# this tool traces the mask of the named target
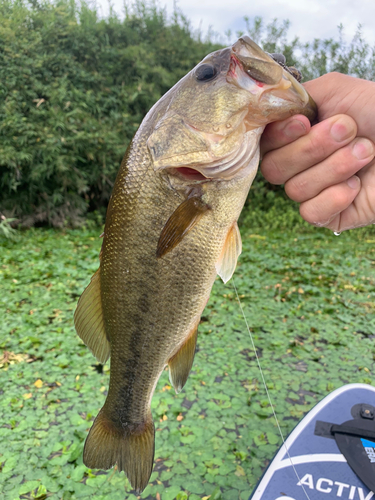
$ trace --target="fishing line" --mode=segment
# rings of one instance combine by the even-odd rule
[[[297,471],[287,448],[283,434],[273,405],[266,383],[262,368],[261,367],[259,358],[256,349],[252,334],[250,330],[249,325],[242,306],[234,280],[232,275],[232,281],[235,292],[239,306],[241,311],[249,334],[252,346],[260,373],[261,377],[272,411],[276,424],[282,440],[282,444],[285,450],[292,467],[297,478],[307,499],[310,500],[310,498],[304,486],[301,482],[301,479]]]

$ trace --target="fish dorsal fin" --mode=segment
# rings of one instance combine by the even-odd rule
[[[110,355],[110,343],[105,331],[102,308],[100,282],[100,268],[93,276],[90,283],[85,289],[78,302],[76,310],[74,314],[74,321],[76,330],[78,335],[92,352],[99,362],[103,364],[107,361]]]
[[[225,284],[232,276],[236,267],[237,260],[242,251],[242,244],[241,237],[237,223],[236,221],[232,226],[228,234],[223,248],[222,253],[216,265],[216,269],[219,276],[220,276]]]
[[[194,358],[197,338],[197,327],[195,327],[192,333],[179,350],[169,361],[169,375],[170,381],[174,388],[177,394],[182,390],[186,382],[192,366]]]
[[[209,206],[202,201],[200,197],[190,197],[179,205],[167,221],[160,235],[157,247],[156,256],[159,258],[163,256],[176,247],[189,232],[199,221],[205,212],[209,210]]]

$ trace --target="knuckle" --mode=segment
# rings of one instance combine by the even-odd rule
[[[308,183],[306,179],[301,175],[297,175],[288,180],[285,185],[285,191],[288,197],[293,200],[297,202],[302,202],[306,200],[308,196]]]
[[[347,76],[349,75],[345,75],[336,71],[334,71],[330,73],[331,77],[330,79],[336,83],[341,82],[348,79]]]
[[[300,204],[300,214],[304,220],[305,220],[309,223],[318,227],[326,227],[335,217],[340,212],[332,207],[328,207],[323,203],[321,199],[314,199]]]
[[[329,73],[328,73],[319,77],[320,84],[325,88],[326,92],[325,101],[328,101],[334,97],[337,93],[337,89],[345,85],[345,84],[350,76],[334,71]]]
[[[325,137],[320,134],[316,133],[309,136],[309,141],[305,145],[303,154],[315,161],[319,161],[324,159],[328,157],[330,152],[328,150],[328,145]]]
[[[340,180],[344,179],[352,174],[353,168],[357,165],[358,160],[356,161],[352,156],[350,150],[346,150],[344,154],[340,161],[333,163],[330,168],[333,180]]]
[[[310,205],[306,203],[302,203],[299,209],[301,217],[306,221],[311,224],[318,226],[324,226],[324,225],[320,220],[319,216],[311,205]]]
[[[261,163],[261,171],[263,175],[267,181],[273,184],[281,184],[285,182],[285,175],[280,167],[280,162],[277,162],[275,157],[276,155],[271,152],[266,154]]]
[[[321,193],[317,197],[300,204],[300,215],[309,223],[317,226],[326,227],[351,204],[355,195],[355,191],[347,186],[346,183],[342,183],[342,184],[326,190]]]
[[[336,83],[342,80],[342,74],[336,71],[333,71],[331,72],[321,76],[321,81],[327,81]]]
[[[347,187],[346,187],[342,189],[337,193],[336,206],[338,207],[338,211],[340,211],[347,207],[351,202],[353,198],[353,190]]]

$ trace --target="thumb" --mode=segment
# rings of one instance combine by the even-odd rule
[[[307,134],[311,127],[308,118],[302,115],[296,115],[285,120],[272,123],[268,125],[262,135],[260,144],[261,152],[261,157],[271,150],[277,149],[286,145]]]

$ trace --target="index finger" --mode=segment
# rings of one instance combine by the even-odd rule
[[[265,129],[262,135],[260,145],[262,157],[264,155],[271,150],[277,149],[284,146],[305,135],[310,131],[311,125],[307,117],[303,115],[296,115],[285,120],[271,123]]]
[[[279,149],[270,151],[262,160],[261,169],[264,176],[268,181],[274,184],[283,184],[297,174],[302,172],[311,167],[320,163],[338,150],[350,143],[356,135],[357,131],[357,127],[356,123],[350,116],[344,115],[336,115],[325,120],[313,126],[308,134],[303,136],[297,140]]]

